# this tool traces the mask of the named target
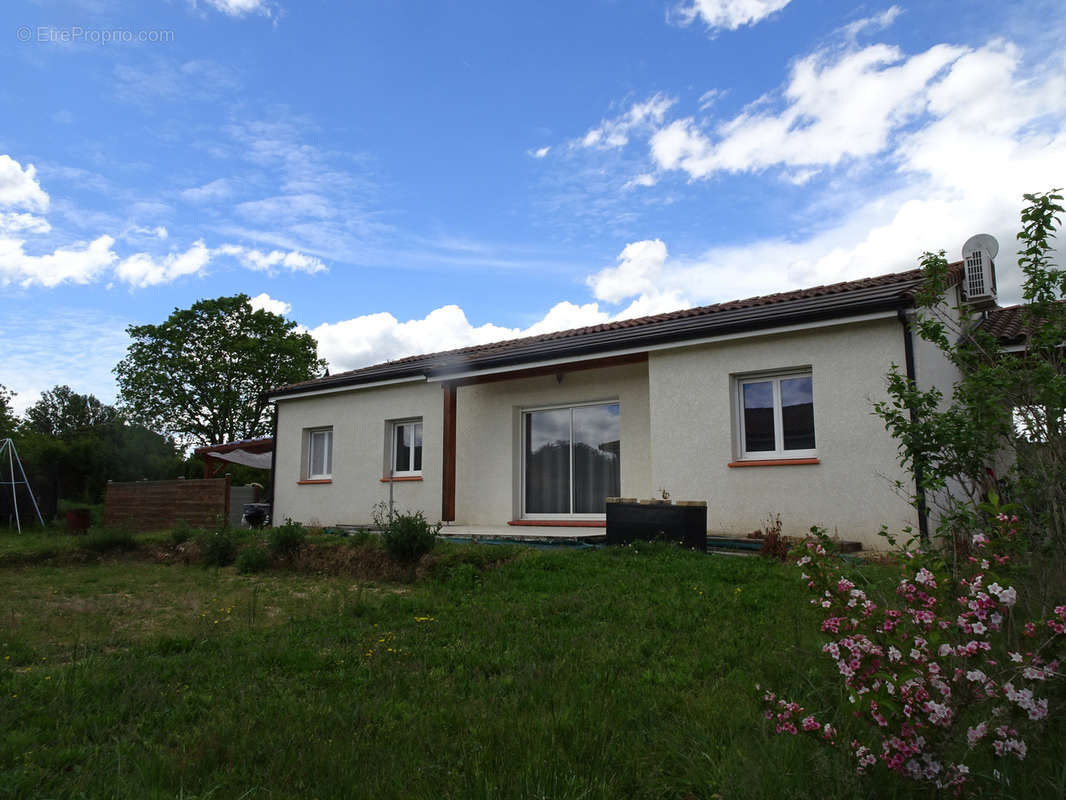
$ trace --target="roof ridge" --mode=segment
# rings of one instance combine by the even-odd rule
[[[872,282],[877,286],[920,279],[921,267],[910,270],[867,277],[797,289],[697,306],[640,317],[610,321],[593,325],[499,340],[429,353],[415,354],[372,364],[320,378],[278,387],[284,389],[316,383],[324,380],[341,379],[375,368],[408,364],[424,360],[438,360],[470,353],[481,353],[496,347],[515,346],[536,341],[558,340],[595,332],[634,327],[672,319],[710,314],[720,311],[768,305],[810,295],[836,294],[858,288],[864,288]]]

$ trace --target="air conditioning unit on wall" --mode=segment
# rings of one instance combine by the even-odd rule
[[[962,292],[964,301],[972,307],[979,308],[996,306],[996,282],[994,259],[998,252],[998,241],[989,234],[979,234],[969,238],[962,247],[963,263]]]

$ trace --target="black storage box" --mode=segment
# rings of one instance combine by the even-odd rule
[[[707,545],[707,505],[702,502],[672,504],[664,501],[639,502],[620,498],[608,498],[606,505],[606,535],[608,544],[627,544],[635,540],[660,540],[677,542],[688,548],[704,552]]]

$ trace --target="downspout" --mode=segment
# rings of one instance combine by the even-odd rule
[[[923,474],[920,464],[914,463],[914,476],[916,491],[919,533],[921,543],[926,544],[929,540],[927,502],[923,482]],[[909,320],[904,309],[900,308],[897,313],[904,332],[905,364],[908,382],[912,388],[917,389],[917,385],[913,337]],[[912,406],[909,410],[912,423],[917,423],[917,412]]]
[[[274,501],[276,468],[278,441],[278,405],[275,401],[272,417],[272,433],[274,444],[271,453],[271,464],[269,484],[269,501],[271,505],[271,524],[273,524]]]

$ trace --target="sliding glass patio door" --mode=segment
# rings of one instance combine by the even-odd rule
[[[620,495],[620,408],[617,402],[529,410],[523,413],[523,451],[524,515],[541,517],[605,515],[605,497]]]

